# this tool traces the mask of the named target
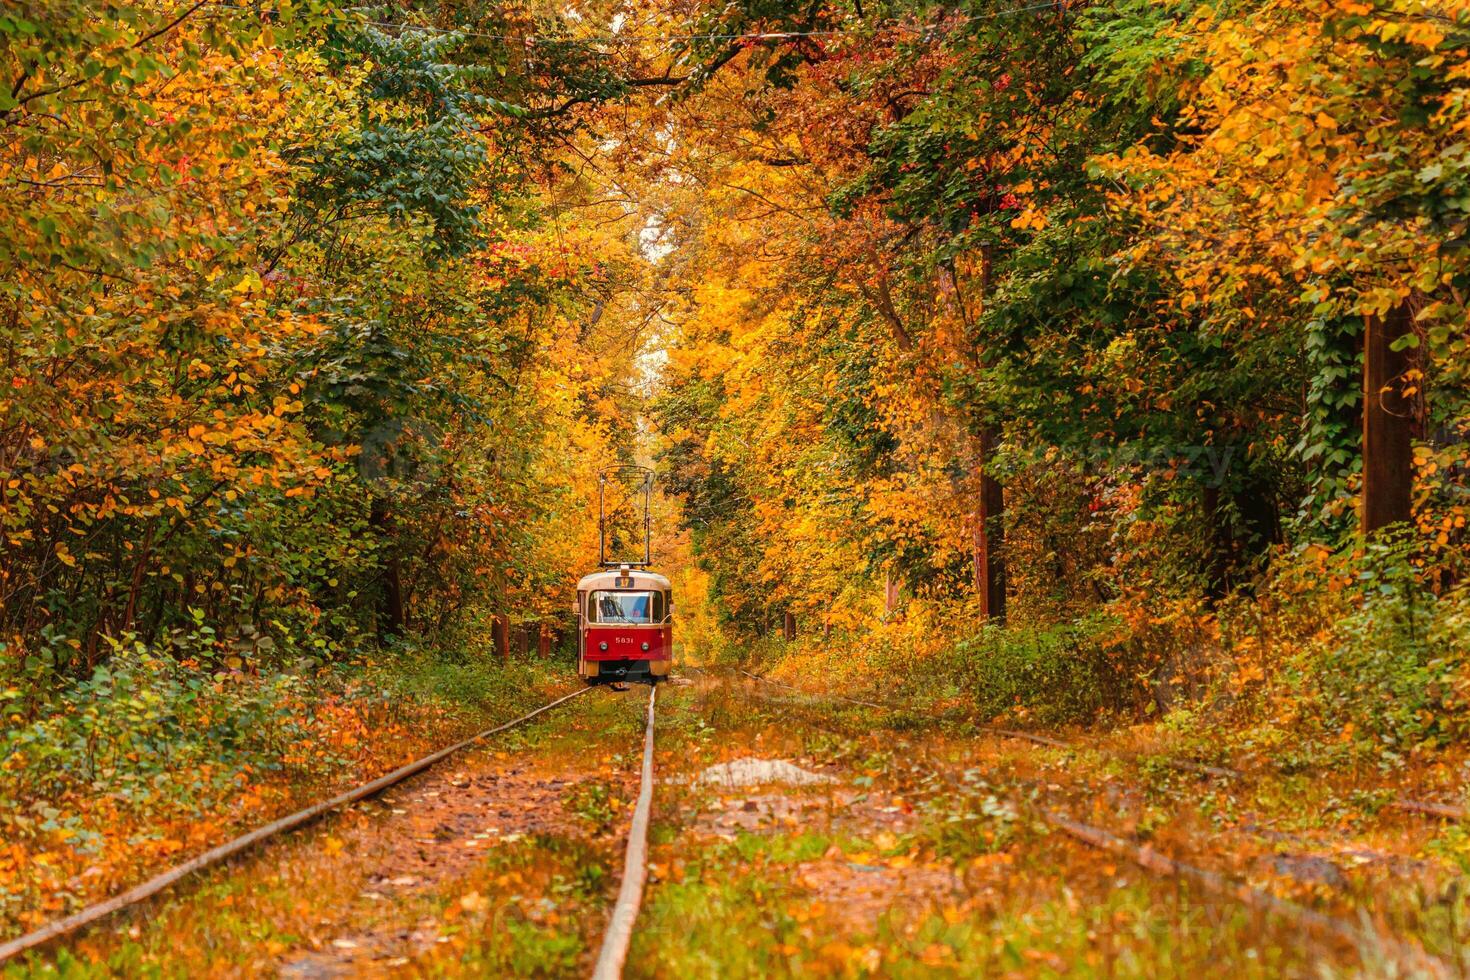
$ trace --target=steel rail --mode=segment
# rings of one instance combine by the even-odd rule
[[[640,788],[629,832],[621,884],[592,976],[593,980],[620,980],[626,960],[647,877],[647,838],[653,792],[654,727],[657,686],[652,685],[648,699]]]
[[[1391,955],[1398,966],[1408,971],[1406,975],[1449,978],[1459,974],[1456,967],[1411,940],[1397,938],[1361,924],[1309,908],[1256,887],[1163,854],[1146,845],[1141,846],[1111,833],[1041,807],[1038,812],[1045,823],[1090,847],[1124,857],[1146,870],[1161,876],[1189,880],[1212,894],[1232,899],[1259,913],[1276,915],[1290,920],[1307,930],[1346,942],[1361,954],[1365,946],[1374,946]]]
[[[1454,804],[1420,801],[1399,797],[1387,804],[1393,809],[1451,820],[1470,820],[1470,809]],[[1171,758],[1163,758],[1158,760],[1162,764],[1174,769],[1231,780],[1245,780],[1249,778],[1248,774],[1237,769],[1207,765],[1190,761]],[[1077,748],[1070,743],[1029,733],[1004,729],[984,728],[983,731],[1002,737],[1028,741],[1036,744],[1068,750]]]
[[[427,769],[451,755],[483,739],[521,724],[591,690],[588,686],[557,699],[513,720],[481,732],[329,799],[281,818],[209,850],[118,895],[0,945],[0,963],[70,933],[157,894],[188,875],[221,862],[260,842],[306,824],[336,808],[374,795]]]
[[[813,692],[750,672],[741,668],[737,668],[741,674],[760,682],[789,690],[808,697],[823,700],[835,700],[873,709],[892,711],[901,710],[895,706],[877,703],[825,692]]]

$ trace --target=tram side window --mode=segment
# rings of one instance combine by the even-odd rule
[[[588,604],[589,622],[605,624],[649,624],[661,622],[664,618],[664,607],[663,594],[659,592],[598,591],[592,593]]]

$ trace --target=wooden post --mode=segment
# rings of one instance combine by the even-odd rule
[[[1412,332],[1412,309],[1404,302],[1384,317],[1367,317],[1364,344],[1364,403],[1362,441],[1363,479],[1360,524],[1362,532],[1367,535],[1390,525],[1411,520],[1412,474],[1412,439],[1415,417],[1413,399],[1405,397],[1406,375],[1412,363],[1410,350],[1392,350],[1394,342]]]
[[[794,613],[788,610],[784,613],[783,628],[783,639],[788,642],[796,640],[796,617]]]
[[[982,618],[1004,622],[1006,597],[1004,555],[1004,486],[985,470],[994,455],[996,436],[987,425],[980,433],[980,487],[973,531],[974,588],[980,599]]]
[[[509,665],[510,656],[509,633],[509,624],[508,615],[498,614],[493,617],[492,632],[495,649],[497,654],[505,665]]]
[[[541,659],[547,659],[551,656],[552,642],[551,633],[544,622],[539,626],[538,643],[538,654]]]

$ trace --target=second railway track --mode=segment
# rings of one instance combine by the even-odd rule
[[[905,710],[899,706],[826,693],[813,692],[762,676],[743,669],[737,669],[740,674],[755,681],[784,689],[805,697],[838,702],[889,712]],[[1470,820],[1470,809],[1459,805],[1436,802],[1428,802],[1399,797],[1388,804],[1392,809],[1449,820]],[[1229,780],[1246,780],[1251,775],[1235,768],[1205,764],[1189,760],[1163,757],[1156,760],[1162,765],[1182,771]],[[1095,746],[1080,746],[1055,738],[1031,732],[984,726],[978,730],[995,736],[1030,742],[1038,745],[1065,750],[1089,748],[1104,752],[1109,751]]]
[[[1215,896],[1231,899],[1258,912],[1281,916],[1320,936],[1357,945],[1365,943],[1377,948],[1409,976],[1448,977],[1463,975],[1456,965],[1426,950],[1417,942],[1370,929],[1367,925],[1312,909],[1225,875],[1168,856],[1147,845],[1140,845],[1102,828],[1095,827],[1047,807],[1013,800],[1013,805],[1033,811],[1045,824],[1089,847],[1123,857],[1154,875],[1189,881]],[[832,694],[812,692],[740,669],[739,673],[758,683],[784,689],[814,700],[836,701],[886,711],[899,710],[893,706]],[[1006,729],[984,728],[984,733],[998,737],[1024,740],[1047,747],[1069,749],[1074,747],[1060,740]],[[1241,778],[1245,775],[1235,770],[1195,765],[1182,765],[1177,768],[1228,778]],[[1452,813],[1428,809],[1420,811],[1451,818],[1464,816],[1463,811]],[[1417,807],[1398,800],[1398,808],[1414,811]]]

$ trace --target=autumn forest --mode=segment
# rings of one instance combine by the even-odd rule
[[[627,954],[626,976],[1466,976],[1470,959],[1470,0],[569,0],[416,0],[349,7],[320,0],[16,0],[0,17],[0,976],[587,975],[607,923],[638,791],[647,688],[596,687],[558,711],[65,936],[5,947],[226,841],[580,688],[581,575],[644,546],[644,498],[617,473],[652,471],[650,561],[673,585],[674,671],[661,693],[648,881]]]

